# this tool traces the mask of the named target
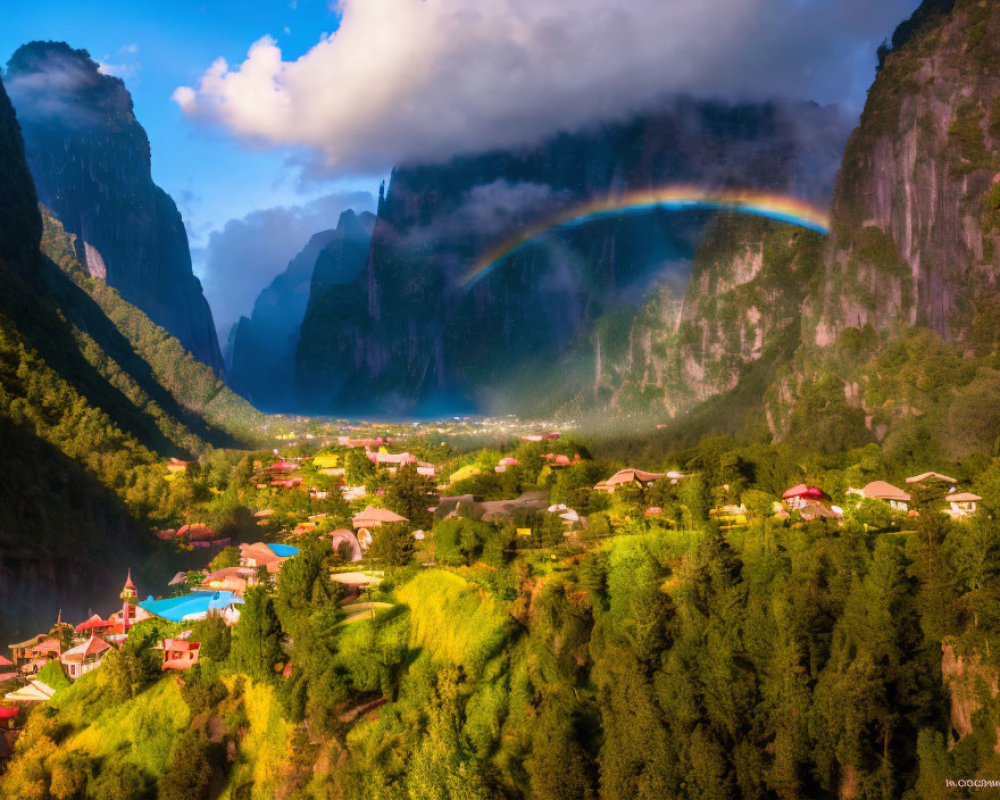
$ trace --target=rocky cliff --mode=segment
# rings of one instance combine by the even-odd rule
[[[883,56],[883,65],[871,89],[861,121],[848,143],[837,182],[832,212],[834,228],[826,265],[827,278],[812,304],[806,339],[819,346],[831,345],[845,328],[869,325],[886,334],[901,324],[926,326],[946,341],[957,342],[970,351],[993,345],[990,335],[984,343],[984,326],[994,328],[1000,271],[1000,105],[1000,8],[996,3],[969,2],[927,2],[895,38],[897,46]]]
[[[832,448],[873,439],[884,444],[893,456],[916,461],[938,458],[960,459],[994,445],[1000,418],[1000,373],[997,358],[1000,329],[1000,54],[1000,5],[973,1],[928,0],[895,32],[892,48],[882,49],[881,68],[870,90],[860,123],[849,139],[835,186],[830,235],[820,271],[803,306],[801,347],[793,363],[782,370],[763,404],[771,430],[778,438],[802,438]],[[817,430],[816,419],[824,420],[825,434]]]
[[[590,341],[600,319],[615,327],[636,311],[656,281],[685,285],[699,232],[709,215],[655,211],[595,222],[541,238],[511,254],[469,290],[461,280],[470,267],[527,226],[591,198],[675,183],[766,188],[770,191],[829,193],[845,135],[838,113],[813,106],[738,105],[680,100],[659,113],[587,133],[560,136],[531,149],[458,159],[446,165],[397,168],[379,211],[366,270],[322,308],[309,304],[297,359],[299,393],[308,411],[361,411],[432,413],[472,408],[499,410],[510,407],[510,381],[538,390],[550,375],[529,366],[557,361]],[[567,387],[594,380],[592,360],[589,379],[575,366],[565,371]]]
[[[211,313],[193,272],[185,229],[173,200],[151,180],[149,139],[134,115],[131,97],[120,79],[102,73],[86,51],[73,49],[61,42],[33,42],[18,49],[9,61],[5,79],[23,131],[27,160],[40,199],[75,237],[78,257],[93,276],[103,279],[175,336],[200,360],[221,372],[222,361]]]
[[[302,324],[309,303],[315,308],[310,317],[314,324],[325,316],[321,309],[331,302],[326,295],[349,283],[361,272],[367,259],[375,217],[371,213],[346,211],[340,217],[336,228],[315,234],[303,249],[257,298],[251,317],[242,317],[235,328],[227,377],[229,385],[264,411],[288,412],[297,409],[295,358]],[[309,331],[310,343],[316,334]],[[322,347],[322,341],[315,341],[316,347]]]

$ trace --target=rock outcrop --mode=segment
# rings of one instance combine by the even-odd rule
[[[1000,50],[1000,6],[992,2],[925,2],[912,21],[902,25],[870,91],[861,122],[849,140],[837,181],[832,211],[833,234],[826,265],[827,276],[812,302],[805,341],[827,347],[845,328],[870,326],[885,334],[903,325],[921,325],[973,352],[992,345],[997,304],[1000,299],[1000,163]]]
[[[295,359],[301,328],[308,303],[320,308],[329,304],[328,294],[349,283],[361,272],[367,259],[375,216],[367,211],[359,214],[349,210],[341,214],[336,228],[315,234],[303,249],[257,298],[251,317],[240,318],[234,331],[227,380],[230,386],[264,411],[289,412],[297,409]],[[322,312],[314,311],[310,318],[314,323],[322,318]]]
[[[102,278],[171,333],[197,358],[221,372],[222,360],[210,310],[197,278],[193,275],[186,231],[174,202],[151,178],[149,140],[134,114],[131,97],[120,79],[103,73],[88,53],[58,42],[35,42],[19,47],[10,60],[5,78],[23,133],[28,164],[40,199],[76,238],[77,256],[93,276]]]
[[[664,185],[683,184],[754,187],[779,192],[813,192],[820,202],[830,190],[846,132],[838,113],[814,106],[738,105],[680,100],[661,112],[586,133],[559,136],[533,148],[457,159],[445,165],[398,167],[380,207],[366,268],[328,304],[309,304],[297,355],[298,389],[306,411],[326,413],[360,411],[435,413],[472,409],[511,410],[511,385],[527,396],[541,396],[556,379],[558,396],[572,395],[584,378],[575,365],[560,373],[534,367],[559,361],[566,353],[588,347],[599,321],[630,319],[655,281],[685,284],[699,233],[709,214],[655,211],[594,222],[542,237],[513,252],[470,289],[465,275],[529,226],[590,199]],[[592,360],[584,370],[593,384]]]

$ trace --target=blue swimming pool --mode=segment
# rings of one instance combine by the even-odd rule
[[[227,591],[212,592],[208,591],[197,591],[188,595],[177,597],[142,601],[138,605],[150,613],[174,622],[179,622],[187,618],[200,617],[213,610],[222,610],[236,604],[244,602],[231,592]]]

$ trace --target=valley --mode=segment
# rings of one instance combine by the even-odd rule
[[[390,800],[585,799],[934,800],[991,795],[1000,774],[1000,5],[980,0],[924,0],[875,53],[865,105],[856,120],[834,104],[677,91],[572,126],[421,158],[404,146],[383,177],[294,140],[262,157],[285,115],[305,114],[301,135],[313,135],[323,110],[291,101],[292,73],[344,41],[336,31],[292,62],[265,36],[237,69],[220,56],[198,85],[174,85],[169,123],[151,98],[161,79],[60,41],[21,41],[0,79],[0,797],[16,800]],[[286,160],[265,192],[275,205],[208,233],[189,219],[210,203],[183,188],[156,146],[181,116],[230,127],[252,158]],[[247,237],[234,252],[285,253],[262,273],[236,259],[227,275],[258,294],[228,319],[206,274],[228,237]],[[349,31],[361,12],[348,0],[326,11]],[[276,58],[282,69],[261,94],[249,90]],[[281,207],[294,172],[306,204]],[[201,163],[207,187],[235,162]],[[190,125],[188,146],[201,151],[205,129]],[[261,108],[272,109],[265,132],[253,128]],[[388,120],[372,146],[397,134]]]

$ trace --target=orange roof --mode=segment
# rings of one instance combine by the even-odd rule
[[[602,483],[609,487],[635,482],[646,483],[652,482],[664,476],[664,473],[657,473],[647,472],[632,468],[627,468],[619,471]]]
[[[862,490],[864,497],[872,499],[880,499],[905,502],[909,502],[911,498],[909,494],[902,490],[884,481],[879,480],[868,483]]]
[[[352,520],[354,527],[365,527],[371,525],[377,525],[409,521],[408,519],[395,513],[387,509],[368,506],[361,512],[353,517]]]
[[[65,652],[61,657],[61,661],[83,662],[88,656],[99,655],[111,647],[105,640],[92,635],[90,638],[83,643]]]
[[[76,631],[80,633],[98,628],[109,627],[113,624],[112,622],[103,620],[98,614],[93,614],[92,616],[83,622],[76,626]]]
[[[957,492],[959,493],[949,494],[946,498],[947,502],[962,503],[969,503],[981,501],[982,497],[969,492]]]
[[[957,483],[957,480],[951,477],[935,472],[931,471],[915,476],[906,478],[906,483],[919,483],[929,479],[934,479],[953,484]]]
[[[54,653],[57,655],[61,653],[62,647],[60,642],[55,639],[48,639],[31,648],[29,652],[33,654]]]

